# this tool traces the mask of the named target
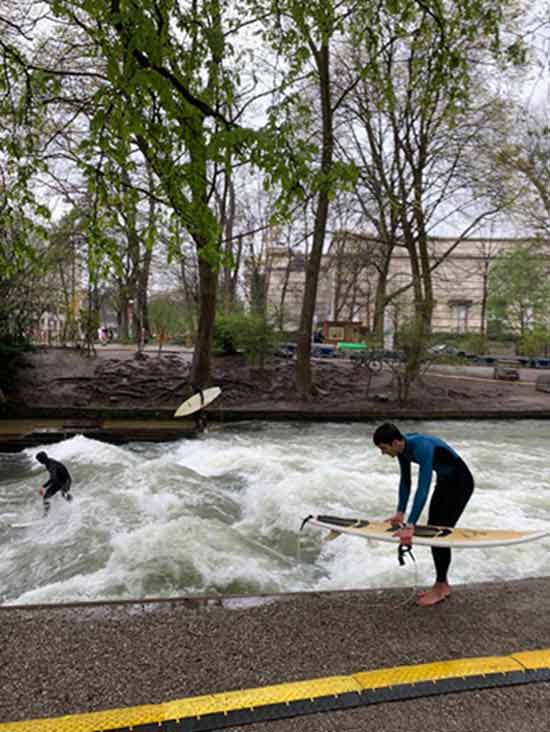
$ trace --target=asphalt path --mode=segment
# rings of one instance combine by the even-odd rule
[[[439,373],[445,375],[494,380],[494,367],[490,366],[457,365],[443,364],[435,364],[429,368],[431,373]],[[519,381],[531,384],[535,383],[538,376],[544,373],[550,373],[549,369],[522,368],[517,369],[519,376]]]
[[[264,598],[204,599],[27,608],[0,607],[0,637],[2,680],[0,692],[0,721],[4,722],[158,703],[195,696],[392,667],[487,656],[497,656],[550,648],[550,578],[534,578],[515,582],[458,586],[446,602],[426,609],[414,604],[414,588],[286,595]],[[463,692],[389,703],[235,727],[248,732],[324,732],[380,729],[395,732],[439,732],[443,729],[467,732],[530,732],[547,730],[550,683],[543,682],[520,686]],[[468,559],[464,550],[459,561]]]

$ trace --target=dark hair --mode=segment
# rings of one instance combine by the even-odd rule
[[[46,464],[48,460],[48,455],[44,452],[40,452],[35,456],[37,461],[43,464]]]
[[[378,427],[374,433],[373,438],[374,443],[377,447],[381,444],[391,445],[394,440],[403,440],[404,438],[399,429],[393,423],[384,423]]]

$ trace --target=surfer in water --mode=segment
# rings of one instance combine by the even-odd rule
[[[429,525],[454,527],[471,497],[474,487],[474,480],[468,467],[454,449],[437,437],[419,433],[401,433],[394,424],[384,423],[377,428],[373,436],[373,441],[383,454],[398,459],[400,467],[400,477],[397,510],[387,521],[402,527],[396,532],[401,544],[410,546],[413,541],[414,529],[428,497],[433,471],[438,476],[429,507],[428,520]],[[416,603],[422,606],[429,606],[445,600],[451,593],[447,575],[451,560],[451,549],[438,547],[431,549],[437,577],[433,587],[419,595]],[[411,509],[405,523],[405,516],[411,488],[411,466],[413,462],[419,465],[418,482]]]
[[[39,492],[43,496],[44,514],[46,517],[50,509],[50,498],[59,491],[61,491],[63,498],[68,501],[72,501],[72,495],[69,493],[72,481],[71,477],[68,470],[62,463],[51,458],[44,452],[38,452],[35,459],[48,470],[49,478]]]

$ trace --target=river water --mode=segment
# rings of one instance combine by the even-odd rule
[[[214,428],[199,438],[167,443],[135,443],[118,447],[78,436],[45,448],[49,455],[65,463],[72,474],[74,500],[70,505],[55,495],[49,517],[41,521],[41,500],[36,492],[48,474],[34,458],[40,447],[12,455],[0,454],[0,604],[19,604],[211,594],[225,595],[390,587],[432,583],[433,570],[429,548],[416,547],[416,564],[399,567],[394,546],[347,536],[327,543],[321,531],[309,525],[300,533],[300,521],[311,512],[376,519],[389,517],[395,508],[399,472],[397,460],[381,456],[372,443],[374,425],[354,423],[297,424],[256,422]],[[402,430],[431,432],[445,439],[465,458],[476,478],[476,490],[462,518],[461,526],[536,529],[550,525],[550,422],[530,421],[399,422]],[[550,539],[504,548],[455,550],[450,580],[455,583],[512,579],[549,575]],[[31,528],[15,529],[11,524],[37,520]]]

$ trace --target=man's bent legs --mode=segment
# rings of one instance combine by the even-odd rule
[[[46,517],[48,515],[50,508],[50,498],[60,489],[57,487],[49,487],[46,491],[43,497],[43,508],[44,510],[43,517]]]
[[[473,492],[474,484],[471,474],[466,465],[462,462],[460,469],[446,479],[438,480],[430,504],[428,521],[430,525],[454,527],[462,514]],[[437,548],[432,548],[432,554],[436,572],[436,580],[434,586],[418,598],[418,604],[424,606],[435,604],[445,599],[450,593],[450,588],[447,577],[448,571],[451,561],[451,550],[447,548]]]
[[[50,507],[50,498],[58,492],[60,491],[64,499],[69,502],[72,501],[72,495],[69,493],[71,485],[71,481],[70,480],[62,485],[52,486],[49,487],[43,497],[44,515],[45,516],[49,513]]]

